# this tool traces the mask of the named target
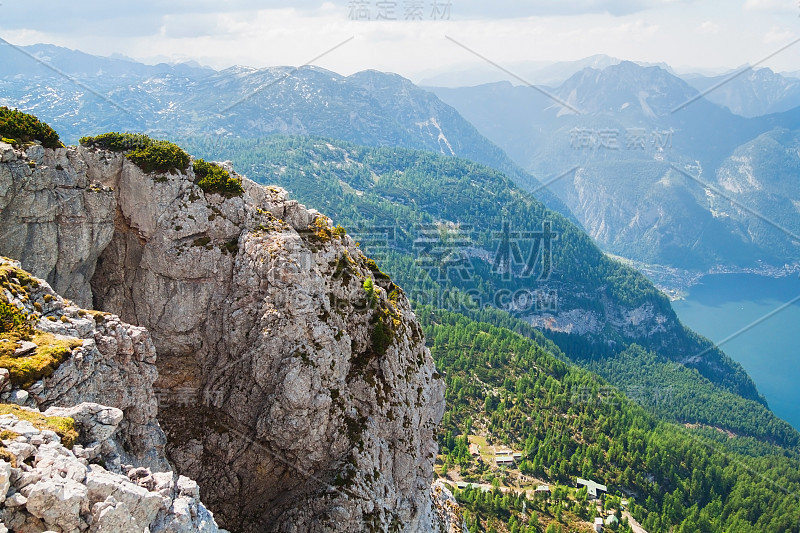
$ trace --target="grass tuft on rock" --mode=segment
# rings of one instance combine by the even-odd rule
[[[241,179],[231,176],[229,172],[220,166],[214,163],[209,163],[202,159],[195,159],[193,162],[193,167],[196,178],[195,182],[204,192],[220,194],[227,197],[240,196],[244,193]]]
[[[61,337],[48,333],[35,330],[33,324],[36,319],[0,296],[0,367],[8,369],[12,386],[26,388],[38,380],[51,375],[71,354],[73,349],[82,345],[82,340],[73,338]],[[7,290],[19,297],[29,297],[28,287],[38,287],[39,283],[35,278],[23,270],[7,264],[0,266],[0,288]],[[20,346],[18,341],[32,341],[38,348],[27,354],[18,356],[14,354]]]
[[[8,369],[12,385],[21,388],[26,388],[41,379],[51,376],[58,367],[71,356],[73,350],[83,344],[81,339],[57,337],[53,334],[37,331],[31,334],[18,329],[0,334],[0,367]],[[26,355],[15,357],[14,353],[19,346],[16,342],[20,340],[28,340],[37,345],[37,349]]]
[[[69,417],[47,416],[41,413],[24,409],[16,405],[10,404],[0,404],[0,415],[10,414],[21,420],[26,420],[39,430],[50,430],[55,432],[61,439],[61,443],[70,450],[80,436],[75,427],[74,419]]]

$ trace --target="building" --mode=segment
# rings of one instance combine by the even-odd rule
[[[607,492],[607,487],[592,480],[588,480],[581,478],[577,478],[577,487],[583,486],[587,486],[587,494],[589,498],[594,499],[599,498],[601,494]]]
[[[549,485],[538,485],[535,490],[535,492],[545,492],[549,493],[550,492],[550,488]]]
[[[513,466],[515,463],[513,456],[509,455],[497,455],[495,458],[496,464],[499,466]]]
[[[601,533],[603,530],[603,519],[600,517],[596,517],[594,520],[594,531],[597,533]]]

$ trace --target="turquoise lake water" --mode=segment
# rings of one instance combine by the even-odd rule
[[[770,407],[776,414],[800,430],[800,300],[775,313],[778,308],[800,297],[800,279],[796,276],[776,279],[747,274],[723,274],[703,277],[702,284],[693,287],[685,300],[673,302],[673,307],[683,323],[699,333],[718,343],[742,330],[742,332],[721,345],[724,352],[740,363],[754,380],[760,392],[766,397]]]

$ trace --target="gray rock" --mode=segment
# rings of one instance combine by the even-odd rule
[[[5,368],[0,368],[0,393],[7,392],[11,389],[10,375],[9,370]]]
[[[3,460],[0,460],[0,504],[4,503],[11,484],[11,464]]]
[[[163,504],[161,496],[135,484],[117,474],[109,472],[97,465],[91,465],[88,471],[86,482],[89,497],[91,501],[107,501],[109,497],[113,497],[116,502],[124,503],[130,515],[139,528],[143,528],[154,521]]]
[[[117,502],[113,496],[109,496],[105,501],[94,504],[92,508],[92,516],[97,518],[93,522],[89,530],[92,533],[112,533],[126,531],[139,531],[143,528],[138,524],[128,508],[127,504],[123,502]]]
[[[61,406],[75,406],[83,403],[108,406],[99,411],[94,406],[47,411],[53,415],[74,417],[82,433],[82,441],[90,452],[95,449],[92,442],[104,442],[103,447],[95,450],[107,454],[106,461],[110,468],[120,461],[159,470],[171,470],[164,453],[165,436],[157,421],[157,404],[153,391],[153,382],[157,379],[156,352],[149,333],[143,328],[125,324],[113,315],[101,315],[97,318],[75,306],[67,305],[62,297],[54,293],[46,282],[42,281],[38,286],[29,288],[30,294],[26,301],[12,297],[12,302],[29,314],[36,312],[33,301],[49,301],[48,305],[54,309],[60,308],[62,313],[56,321],[41,319],[40,326],[59,338],[83,339],[82,345],[49,376],[36,382],[26,390],[20,389],[7,390],[3,397],[3,401],[36,407],[41,410]],[[19,263],[0,257],[0,265],[20,267]],[[89,461],[98,458],[96,454],[87,457]],[[112,433],[114,439],[106,439]]]
[[[17,343],[19,347],[14,351],[14,357],[19,357],[27,355],[35,351],[38,347],[35,343],[28,341],[18,341]]]
[[[15,493],[5,499],[5,504],[7,508],[21,507],[27,504],[27,498],[20,493]]]
[[[12,145],[0,141],[0,162],[8,162],[12,161],[17,158],[17,156],[13,149]]]
[[[8,396],[7,401],[18,405],[25,405],[29,397],[28,391],[22,389],[18,389],[10,392]]]
[[[96,327],[93,346],[86,344],[53,374],[34,398],[41,408],[92,401],[122,409],[126,415],[113,439],[117,448],[100,450],[113,470],[124,464],[156,468],[166,440],[155,422],[156,413],[169,438],[168,452],[179,473],[197,480],[204,498],[218,518],[238,531],[361,531],[368,520],[385,529],[398,522],[406,532],[434,530],[437,520],[431,504],[430,485],[437,448],[435,434],[444,409],[443,387],[407,299],[385,280],[375,280],[375,299],[367,301],[362,282],[374,276],[364,256],[350,237],[329,235],[332,221],[288,198],[285,191],[243,180],[244,195],[232,198],[205,193],[195,185],[192,171],[155,180],[121,155],[82,147],[30,152],[49,168],[58,160],[64,171],[33,170],[16,159],[0,165],[0,185],[9,189],[0,202],[0,226],[10,229],[0,236],[0,253],[16,258],[78,304],[113,312]],[[170,498],[176,525],[196,498],[182,496],[176,482],[159,490]],[[43,320],[40,327],[73,336],[81,334],[77,318],[64,307],[67,322]],[[379,320],[391,331],[389,346],[375,347],[373,329]],[[336,477],[348,483],[332,489]]]
[[[44,432],[22,435],[7,448],[14,453],[21,453],[17,458],[21,468],[13,468],[7,463],[0,460],[0,490],[4,496],[9,494],[0,510],[3,519],[13,530],[23,532],[42,532],[48,530],[65,532],[90,531],[114,533],[120,532],[181,533],[200,532],[217,533],[218,529],[212,515],[195,496],[199,496],[196,483],[184,477],[177,477],[171,472],[152,472],[146,468],[131,468],[135,479],[111,472],[98,465],[87,465],[57,441],[42,438]],[[106,427],[98,419],[115,424],[119,422],[115,413],[107,407],[90,404],[77,407],[74,412],[92,414],[82,420],[83,427],[95,435],[108,434],[103,429],[93,430],[90,426],[93,422]],[[0,430],[19,425],[19,420],[13,414],[0,417]],[[34,457],[33,466],[19,461],[22,456]]]
[[[78,529],[81,524],[80,513],[89,511],[88,505],[89,501],[87,486],[70,479],[51,478],[41,480],[32,486],[27,496],[26,510],[34,516],[41,519],[48,524],[57,525],[63,529],[70,531]]]
[[[108,440],[117,429],[123,418],[123,412],[119,409],[90,402],[84,402],[76,406],[70,407],[50,407],[45,412],[45,416],[56,416],[73,418],[81,437],[81,441],[86,443],[101,442]]]

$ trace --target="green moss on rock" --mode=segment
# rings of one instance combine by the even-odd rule
[[[75,427],[74,418],[53,416],[48,417],[41,413],[24,409],[16,405],[10,404],[0,404],[0,415],[10,414],[21,420],[26,420],[39,430],[51,430],[58,434],[61,439],[62,444],[70,450],[78,439],[79,434]]]

